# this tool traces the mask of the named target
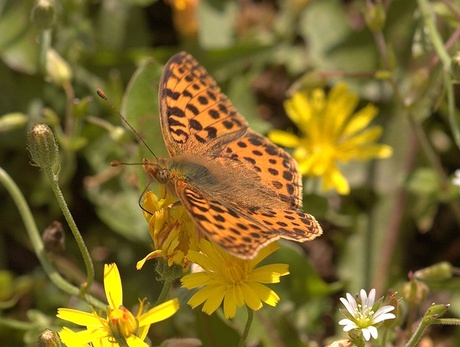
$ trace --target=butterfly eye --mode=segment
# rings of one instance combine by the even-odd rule
[[[169,178],[169,174],[168,170],[164,169],[161,169],[157,171],[156,176],[157,181],[161,184],[164,184],[168,182]]]

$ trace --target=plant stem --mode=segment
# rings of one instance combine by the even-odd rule
[[[5,187],[11,196],[17,207],[24,223],[29,237],[34,248],[36,254],[42,266],[52,282],[59,288],[71,295],[82,296],[83,293],[76,287],[65,280],[57,271],[47,256],[44,247],[41,237],[29,207],[23,195],[15,183],[7,173],[0,167],[0,181]],[[105,309],[106,305],[90,295],[86,295],[86,300],[93,306],[103,309]]]
[[[424,322],[426,321],[422,319],[413,335],[412,336],[405,346],[406,347],[415,347],[419,341],[424,331],[427,327],[428,325]]]
[[[170,289],[171,289],[173,281],[169,280],[165,280],[163,283],[163,287],[161,292],[157,300],[155,305],[158,305],[165,302],[169,294]]]
[[[85,264],[87,276],[87,281],[82,285],[81,290],[83,296],[91,286],[93,282],[94,278],[94,269],[92,261],[89,252],[83,239],[73,218],[59,186],[58,179],[58,175],[54,173],[52,167],[42,167],[46,174],[50,182],[52,189],[63,214],[76,241]]]
[[[248,315],[246,325],[238,345],[238,347],[244,347],[250,330],[253,320],[254,315],[254,311],[248,307],[247,306]]]

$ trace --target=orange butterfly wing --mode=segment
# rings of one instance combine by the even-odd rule
[[[221,91],[212,77],[187,53],[181,52],[172,57],[165,66],[160,83],[160,117],[163,136],[172,162],[172,179],[176,193],[199,230],[230,252],[242,258],[253,258],[260,248],[272,241],[282,238],[298,241],[312,240],[323,232],[314,217],[299,210],[301,206],[302,192],[301,178],[296,163],[289,154],[272,143],[265,137],[249,129],[246,121]]]

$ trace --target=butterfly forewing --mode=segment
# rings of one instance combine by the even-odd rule
[[[189,54],[182,52],[172,57],[165,66],[160,83],[160,92],[159,96],[161,124],[164,138],[171,156],[178,155],[183,153],[201,155],[213,149],[218,150],[222,143],[229,142],[243,135],[248,127],[246,120],[237,112],[228,99],[220,90],[213,78]]]

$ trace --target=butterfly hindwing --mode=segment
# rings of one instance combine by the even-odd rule
[[[298,209],[302,207],[302,186],[301,177],[298,171],[297,164],[293,158],[282,149],[272,143],[265,137],[249,129],[244,136],[226,145],[222,151],[222,157],[218,160],[224,160],[227,158],[238,161],[248,169],[255,171],[259,179],[258,184],[271,188],[278,195],[280,200],[286,202],[291,208]]]
[[[293,209],[277,210],[268,209],[246,212],[238,206],[215,200],[184,182],[176,181],[176,190],[182,203],[189,213],[200,231],[227,251],[241,258],[253,258],[263,246],[280,238],[301,242],[313,239],[322,233],[321,228],[313,216]]]

